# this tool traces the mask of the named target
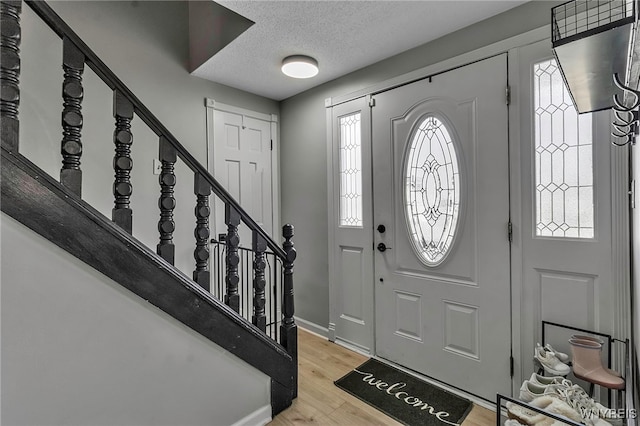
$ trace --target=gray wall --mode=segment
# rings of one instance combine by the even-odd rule
[[[53,1],[49,4],[65,20],[136,95],[201,163],[206,165],[206,117],[205,98],[209,97],[225,103],[269,114],[279,114],[279,104],[274,101],[191,76],[187,70],[189,46],[188,17],[188,3],[184,1]],[[25,4],[23,8],[22,74],[21,81],[21,152],[53,176],[59,177],[61,128],[60,124],[62,71],[61,67],[62,43]],[[113,141],[112,94],[90,69],[86,69],[84,74],[85,94],[83,104],[84,124],[83,135],[84,151],[82,165],[84,176],[83,198],[104,214],[111,218],[113,171],[112,167]],[[159,193],[158,176],[152,174],[152,159],[158,156],[157,138],[140,119],[133,119],[134,144],[132,149],[134,162],[132,207],[134,211],[133,235],[154,249],[158,238],[157,223],[159,215],[157,204]],[[193,252],[195,241],[193,234],[195,197],[193,193],[193,174],[180,162],[177,166],[176,209],[176,265],[189,277],[194,267]]]
[[[154,307],[5,214],[0,214],[2,290],[2,342],[1,376],[2,412],[1,423],[8,425],[230,425],[270,404],[270,381],[268,377]]]
[[[550,9],[561,2],[541,1],[527,3],[504,13],[448,35],[288,99],[281,103],[281,144],[282,220],[295,225],[296,236],[295,240],[298,253],[295,278],[296,304],[296,316],[327,328],[329,320],[327,215],[327,174],[325,114],[324,102],[326,98],[340,96],[406,73],[456,56],[550,23]]]

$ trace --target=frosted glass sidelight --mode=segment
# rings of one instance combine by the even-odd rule
[[[421,261],[428,266],[436,266],[442,262],[451,249],[457,227],[460,203],[460,183],[458,158],[451,135],[444,123],[436,117],[430,116],[421,122],[414,134],[406,156],[404,169],[405,185],[404,197],[406,218],[413,247]]]
[[[578,115],[564,82],[555,59],[534,64],[534,122],[535,150],[535,192],[536,236],[583,238],[594,238],[594,223],[592,150],[592,119],[591,114]]]
[[[362,168],[361,135],[361,116],[359,112],[348,116],[341,117],[339,121],[340,143],[339,157],[340,183],[340,226],[363,227],[362,199]]]

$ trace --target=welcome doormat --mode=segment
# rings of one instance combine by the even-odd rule
[[[400,422],[410,426],[434,426],[459,425],[471,410],[472,402],[427,383],[400,370],[374,359],[370,359],[346,375],[334,382],[337,386]]]

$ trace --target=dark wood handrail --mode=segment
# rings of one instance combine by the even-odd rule
[[[34,0],[24,0],[31,8],[60,38],[67,38],[85,55],[85,62],[101,79],[111,89],[120,93],[131,102],[136,113],[158,137],[164,137],[175,149],[179,158],[195,173],[200,175],[208,182],[216,196],[220,198],[224,203],[232,206],[240,216],[243,223],[263,237],[267,243],[268,247],[279,257],[284,260],[287,256],[283,249],[268,235],[228,192],[190,153],[132,92],[62,19],[46,2]]]

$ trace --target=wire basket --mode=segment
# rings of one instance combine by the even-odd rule
[[[622,25],[635,21],[636,7],[636,0],[574,0],[552,8],[552,40],[553,46],[598,33]]]

